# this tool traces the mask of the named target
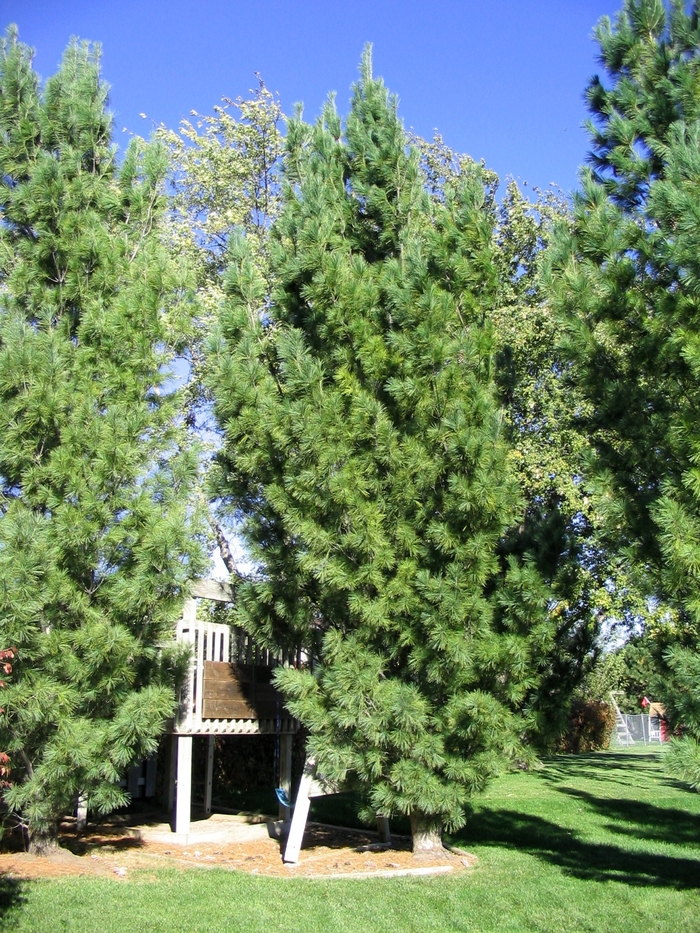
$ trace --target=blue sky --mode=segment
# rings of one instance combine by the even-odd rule
[[[577,171],[586,153],[584,88],[590,76],[600,70],[591,31],[602,15],[614,15],[622,3],[602,0],[440,0],[346,0],[268,0],[258,3],[235,0],[111,0],[0,0],[1,24],[18,23],[21,39],[36,49],[35,67],[44,78],[53,72],[71,35],[102,42],[104,78],[110,83],[117,143],[123,142],[122,127],[144,134],[149,127],[138,115],[144,111],[154,120],[173,127],[192,110],[209,113],[222,96],[246,95],[258,71],[270,89],[279,92],[286,113],[296,101],[304,101],[307,120],[317,115],[329,90],[338,91],[338,107],[344,114],[364,42],[374,43],[374,70],[398,96],[405,125],[428,137],[436,127],[450,146],[484,161],[500,174],[543,187],[553,181],[568,191],[576,185]]]

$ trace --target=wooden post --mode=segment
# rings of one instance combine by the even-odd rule
[[[293,736],[289,733],[283,733],[280,737],[279,787],[284,790],[289,800],[291,800],[292,745]],[[289,822],[291,814],[291,809],[279,803],[279,819],[285,822]]]
[[[194,702],[196,678],[195,637],[197,604],[195,598],[188,598],[184,601],[182,618],[178,624],[176,636],[178,642],[189,645],[192,652],[189,659],[187,678],[185,684],[181,687],[176,722],[176,728],[191,727],[194,715]]]
[[[76,815],[76,827],[79,832],[81,832],[85,830],[87,823],[87,815],[88,811],[87,804],[87,796],[81,793],[78,797]]]
[[[212,803],[213,771],[214,760],[215,738],[214,734],[208,737],[208,746],[206,767],[204,805],[204,810],[205,816],[211,815]]]
[[[387,817],[377,816],[376,819],[378,835],[380,843],[390,845],[391,843],[391,836],[389,820]]]
[[[147,798],[154,798],[156,791],[157,763],[157,756],[153,755],[146,760],[146,773],[144,795]]]
[[[302,776],[299,789],[295,803],[292,820],[283,858],[284,862],[297,863],[309,812],[311,792],[315,783],[315,762],[310,758],[306,763]]]
[[[166,772],[167,778],[165,790],[165,798],[164,803],[167,811],[173,822],[173,816],[175,796],[176,778],[177,744],[177,736],[171,735],[166,740],[167,744],[166,757]]]
[[[141,772],[141,767],[142,763],[140,760],[138,763],[133,765],[128,769],[127,776],[127,790],[132,800],[137,799],[141,796],[140,785],[139,780]]]
[[[175,827],[175,833],[187,835],[190,831],[191,811],[192,756],[192,749],[193,741],[192,736],[179,735],[177,739],[177,781]]]
[[[200,621],[196,630],[195,666],[194,681],[195,702],[194,706],[193,719],[195,726],[201,725],[202,717],[202,700],[204,663],[206,659],[204,651],[205,629],[204,623]]]

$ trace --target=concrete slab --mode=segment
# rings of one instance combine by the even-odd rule
[[[131,822],[116,829],[119,835],[145,842],[187,846],[206,843],[243,843],[267,839],[276,834],[273,819],[258,818],[236,814],[223,814],[217,813],[205,819],[192,819],[189,833],[177,833],[172,831],[170,823],[156,819],[141,823]],[[116,827],[111,827],[111,832],[115,831]]]
[[[267,821],[254,822],[245,817],[231,814],[216,814],[207,819],[192,820],[189,833],[173,833],[167,823],[154,826],[133,827],[139,834],[137,838],[147,842],[160,842],[179,845],[190,845],[209,842],[232,843],[242,843],[266,839],[270,837]]]

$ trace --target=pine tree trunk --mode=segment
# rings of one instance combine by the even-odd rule
[[[82,832],[86,829],[87,825],[88,806],[87,805],[87,796],[83,794],[79,794],[77,802],[76,815],[76,828],[78,832]]]
[[[413,811],[410,815],[410,822],[412,837],[412,847],[414,855],[428,856],[442,854],[443,850],[442,833],[442,827],[434,816],[430,816],[420,811]]]
[[[58,828],[55,822],[46,827],[30,829],[29,834],[29,852],[34,855],[43,856],[48,855],[58,848]]]

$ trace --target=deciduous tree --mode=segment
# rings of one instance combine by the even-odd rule
[[[283,118],[279,101],[261,81],[248,99],[223,99],[210,116],[192,112],[192,120],[183,119],[177,132],[159,125],[155,135],[167,150],[169,166],[167,180],[169,208],[162,238],[174,262],[187,272],[192,290],[191,328],[183,351],[188,375],[185,391],[187,424],[198,438],[202,452],[200,502],[204,506],[223,561],[235,582],[241,574],[235,559],[235,528],[228,527],[209,494],[207,479],[211,449],[216,447],[211,419],[211,400],[205,377],[204,343],[224,297],[223,276],[231,234],[244,235],[257,269],[267,280],[269,264],[268,243],[270,225],[280,210],[279,169],[283,145],[280,124]],[[204,436],[210,440],[208,444],[201,443]]]

